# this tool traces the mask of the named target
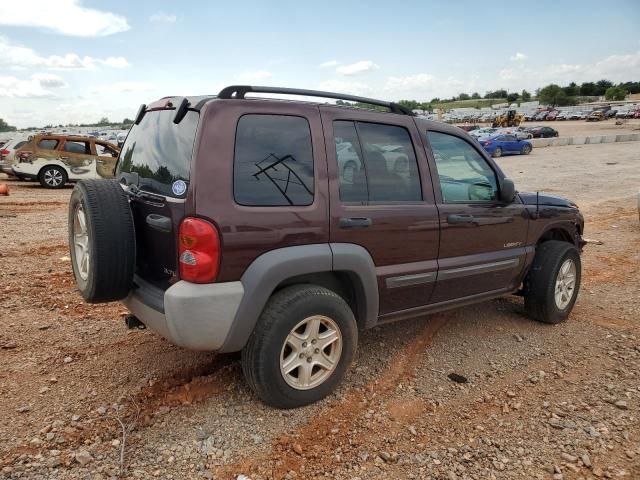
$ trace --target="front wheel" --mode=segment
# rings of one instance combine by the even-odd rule
[[[502,147],[497,147],[494,151],[492,155],[495,158],[501,157],[503,152],[501,148]]]
[[[44,167],[38,174],[38,179],[42,187],[47,188],[55,189],[62,188],[68,180],[66,172],[61,168],[53,165]]]
[[[545,323],[556,324],[567,319],[575,303],[579,291],[581,276],[581,260],[577,249],[570,243],[552,240],[542,243],[537,249],[532,265],[524,283],[525,308],[530,316],[537,320]]]
[[[265,403],[278,408],[293,408],[313,403],[327,396],[341,381],[355,354],[357,343],[357,328],[355,319],[349,306],[341,297],[332,291],[316,285],[294,285],[283,289],[274,294],[267,304],[247,344],[242,351],[242,369],[249,386]]]
[[[524,144],[521,150],[521,154],[528,155],[531,151],[531,146],[527,144]]]

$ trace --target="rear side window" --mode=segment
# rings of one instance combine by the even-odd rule
[[[342,121],[334,121],[334,137],[336,144],[336,154],[338,162],[338,174],[340,189],[340,197],[343,202],[409,202],[422,200],[421,186],[415,153],[408,131],[402,127],[364,122]]]
[[[41,139],[38,144],[38,148],[48,150],[54,150],[57,148],[59,141],[54,139]]]
[[[140,189],[159,194],[182,198],[186,196],[190,175],[191,161],[199,116],[197,112],[189,111],[179,124],[174,124],[175,110],[160,110],[146,113],[139,125],[133,125],[120,154],[116,172],[116,178],[126,177],[128,182],[136,184]]]
[[[234,163],[234,198],[238,204],[250,206],[282,206],[286,205],[301,206],[312,204],[314,196],[314,172],[312,144],[309,123],[305,118],[294,116],[250,114],[241,117],[237,124]]]
[[[71,141],[67,140],[64,144],[63,149],[65,152],[81,154],[91,154],[90,145],[89,147],[89,142],[75,141]]]

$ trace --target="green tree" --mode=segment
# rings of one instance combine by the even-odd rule
[[[478,92],[474,92],[471,96],[472,99],[480,99],[481,97],[479,93]]]
[[[122,122],[123,125],[130,125],[134,123],[134,121],[128,118],[125,118]]]
[[[531,100],[531,95],[528,91],[523,89],[521,94],[521,98],[523,102],[527,102]]]
[[[468,94],[464,93],[460,93],[458,97],[458,100],[469,100],[471,98]]]
[[[596,95],[595,90],[596,92],[596,86],[594,82],[585,82],[581,84],[580,89],[580,94],[584,96],[591,96]]]
[[[5,121],[1,118],[0,119],[0,132],[16,131],[18,129],[14,126],[9,125],[6,121]]]
[[[607,89],[613,86],[612,82],[605,79],[597,81],[595,90],[594,95],[604,95]]]
[[[627,92],[624,88],[618,86],[616,87],[610,87],[606,90],[604,95],[607,100],[611,100],[615,101],[624,100],[626,96]]]
[[[513,103],[514,102],[518,99],[519,95],[516,93],[509,93],[506,98],[509,103]]]
[[[550,84],[539,90],[538,96],[541,103],[550,105],[555,106],[559,106],[570,105],[575,103],[575,98],[569,97],[566,93],[562,88],[555,84]]]
[[[110,124],[109,119],[106,117],[102,117],[96,125],[99,126],[105,126]]]
[[[496,98],[506,98],[507,96],[507,91],[503,89],[498,90],[486,92],[485,96],[484,97],[485,99]]]
[[[575,96],[580,94],[580,89],[575,82],[571,82],[568,86],[563,88],[563,89],[567,96]]]

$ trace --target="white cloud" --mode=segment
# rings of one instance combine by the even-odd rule
[[[54,79],[46,74],[37,74],[32,76],[29,80],[24,80],[11,76],[0,76],[0,97],[17,98],[51,97],[55,95],[45,87],[59,87],[67,85],[58,77]]]
[[[5,37],[0,36],[0,65],[7,65],[13,70],[18,70],[27,67],[48,68],[54,70],[83,69],[94,69],[101,65],[113,68],[124,68],[130,65],[124,57],[109,57],[102,59],[89,56],[83,56],[73,53],[68,53],[64,55],[60,55],[42,56],[36,53],[33,49],[13,44]]]
[[[512,61],[523,61],[527,59],[529,57],[523,53],[519,52],[518,52],[511,56],[510,59]]]
[[[373,62],[369,60],[363,60],[352,64],[340,66],[336,68],[336,72],[343,75],[348,76],[356,75],[364,73],[369,71],[376,70],[380,67]]]
[[[338,80],[327,80],[319,83],[318,90],[333,92],[350,94],[355,95],[370,95],[372,90],[370,86],[361,82]]]
[[[319,65],[319,68],[326,68],[333,67],[338,65],[338,61],[334,60],[330,60],[322,63]]]
[[[88,37],[105,36],[129,30],[127,19],[123,16],[106,11],[83,7],[80,0],[21,0],[17,1],[3,0],[0,4],[0,25],[35,27],[40,28],[64,35]]]
[[[151,83],[134,81],[124,81],[120,82],[117,82],[110,84],[99,85],[89,88],[89,93],[93,95],[105,94],[141,92],[149,92],[154,90],[155,86]]]
[[[149,17],[149,21],[153,23],[162,23],[169,24],[177,22],[177,16],[173,14],[168,14],[162,11],[158,11]]]
[[[32,79],[36,80],[42,87],[51,88],[62,88],[67,87],[66,82],[60,77],[56,75],[47,73],[39,73],[32,75]]]
[[[256,70],[258,71],[245,72],[237,75],[238,80],[248,82],[259,80],[269,79],[273,77],[273,75],[271,72],[263,70]]]

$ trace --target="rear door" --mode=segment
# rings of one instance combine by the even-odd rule
[[[91,143],[89,139],[84,139],[68,138],[63,140],[63,144],[60,153],[59,159],[65,166],[70,179],[94,178],[96,170],[95,160],[95,156],[92,152],[91,147]]]
[[[438,303],[462,299],[479,295],[513,290],[523,268],[528,250],[525,246],[527,231],[527,217],[524,206],[519,201],[509,204],[502,203],[499,199],[499,168],[480,151],[475,144],[450,130],[444,131],[430,130],[423,133],[428,142],[436,197],[440,219],[440,247],[438,259],[439,271],[431,302]]]
[[[167,288],[174,279],[177,265],[177,236],[180,223],[185,215],[190,179],[192,154],[199,117],[197,112],[191,111],[177,124],[173,123],[176,109],[161,109],[146,112],[140,123],[132,127],[118,159],[116,176],[126,187],[130,195],[138,248],[136,253],[137,275],[161,288]]]
[[[330,241],[360,245],[369,252],[375,265],[380,299],[379,309],[383,322],[386,315],[425,305],[429,302],[437,272],[438,234],[438,220],[428,168],[421,140],[412,117],[392,114],[378,114],[334,107],[320,107],[324,129],[328,164],[330,201]]]
[[[94,143],[95,153],[97,157],[96,162],[96,171],[99,176],[105,178],[110,178],[114,176],[115,171],[115,167],[119,153],[119,150],[107,142],[99,140],[95,140]]]

